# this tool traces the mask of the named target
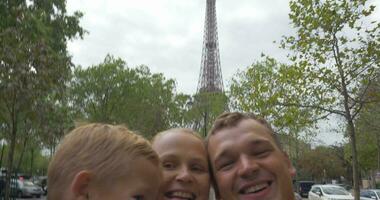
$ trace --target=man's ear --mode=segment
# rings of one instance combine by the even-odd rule
[[[286,164],[288,169],[291,176],[291,177],[295,177],[296,174],[296,170],[293,165],[292,162],[291,162],[289,157],[287,153],[285,152],[283,152],[285,159]]]
[[[85,171],[80,171],[80,172],[76,174],[71,184],[71,190],[75,199],[81,200],[84,199],[88,199],[89,189],[89,185],[92,179],[93,178],[91,173],[89,171],[83,170]]]

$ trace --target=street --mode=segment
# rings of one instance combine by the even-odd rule
[[[29,200],[46,200],[46,196],[42,196],[41,198],[16,198],[16,200],[24,200],[28,199]]]

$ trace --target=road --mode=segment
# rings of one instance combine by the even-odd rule
[[[46,200],[46,196],[44,196],[40,198],[16,198],[16,200],[27,200],[25,199],[30,200]]]

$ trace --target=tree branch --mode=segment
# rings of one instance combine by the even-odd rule
[[[363,100],[367,97],[367,92],[370,87],[371,84],[373,80],[371,79],[370,78],[367,85],[366,85],[364,90],[360,96],[359,100],[354,99],[354,102],[350,109],[354,108],[357,104],[359,104],[359,108],[353,113],[352,118],[353,119],[359,114],[364,105],[370,103],[374,103],[378,101],[376,100],[371,101],[367,101]],[[375,76],[373,79],[374,79],[377,77]]]
[[[367,70],[372,67],[372,66],[375,62],[374,60],[372,63],[368,64],[369,65],[363,68],[362,69],[362,70],[355,75],[359,76],[360,75]],[[345,77],[346,79],[348,76],[348,75],[362,68],[356,68],[356,69],[347,74]],[[348,85],[356,78],[352,78],[350,79],[347,80],[347,85]]]
[[[292,106],[304,108],[310,108],[324,111],[330,113],[339,115],[343,116],[347,116],[344,114],[346,113],[339,110],[330,109],[315,105],[307,105],[292,103],[280,103],[280,102],[277,104],[284,106],[292,107],[290,106]]]

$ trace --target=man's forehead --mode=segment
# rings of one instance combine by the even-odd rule
[[[223,134],[223,135],[227,136],[231,135],[232,138],[234,134],[241,133],[247,133],[249,132],[253,134],[266,135],[271,136],[271,132],[267,127],[256,120],[252,119],[243,119],[234,126],[226,127],[214,132],[214,134],[210,136],[210,139],[215,136]]]
[[[235,126],[231,127],[227,127],[219,130],[209,137],[208,145],[209,147],[214,148],[221,148],[218,146],[227,146],[236,143],[239,138],[244,137],[251,138],[257,141],[262,140],[272,141],[273,139],[270,132],[266,127],[255,120],[251,119],[246,119],[241,121]],[[210,148],[208,149],[210,152]]]

